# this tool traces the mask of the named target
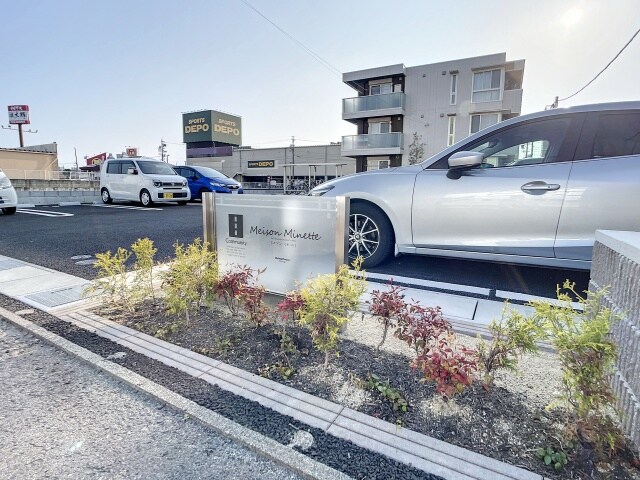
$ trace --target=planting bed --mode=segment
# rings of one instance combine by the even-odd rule
[[[188,326],[183,319],[166,313],[160,303],[147,302],[137,313],[103,311],[98,313],[115,321],[254,373],[260,374],[295,388],[433,437],[536,472],[550,478],[640,479],[638,470],[630,466],[632,458],[629,452],[620,454],[612,463],[600,462],[589,476],[584,471],[592,469],[588,453],[575,449],[569,452],[570,463],[559,471],[547,466],[536,456],[536,449],[551,446],[559,450],[563,415],[561,410],[546,410],[546,406],[554,400],[560,389],[560,369],[554,354],[544,352],[537,356],[527,356],[521,361],[518,374],[507,373],[499,375],[495,386],[486,392],[478,382],[449,401],[437,394],[432,384],[422,382],[409,366],[413,351],[390,334],[379,352],[376,347],[382,335],[382,329],[372,317],[356,315],[342,335],[337,358],[332,356],[328,369],[323,368],[324,355],[314,349],[308,332],[300,327],[289,327],[287,331],[296,347],[297,353],[281,355],[280,338],[271,324],[255,328],[243,318],[230,316],[221,303],[192,315]],[[391,402],[382,396],[369,380],[371,373],[406,400],[409,406],[406,413],[394,409]],[[475,338],[458,335],[459,342],[468,346],[475,345]]]

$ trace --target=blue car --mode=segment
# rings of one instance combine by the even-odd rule
[[[186,177],[191,194],[191,199],[202,199],[202,192],[208,192],[222,193],[243,194],[242,184],[214,169],[208,167],[196,166],[172,166],[177,174]]]

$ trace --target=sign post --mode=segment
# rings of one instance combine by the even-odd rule
[[[204,239],[217,253],[219,265],[222,271],[238,266],[248,266],[255,270],[264,270],[259,281],[269,292],[282,293],[297,288],[309,278],[322,274],[335,273],[341,265],[348,262],[348,241],[349,197],[330,198],[314,197],[278,197],[259,195],[242,195],[216,194],[207,192],[203,194],[203,213]]]

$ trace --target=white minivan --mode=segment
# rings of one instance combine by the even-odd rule
[[[15,190],[12,185],[10,180],[0,168],[0,209],[4,215],[11,215],[16,213],[17,207],[17,195]]]
[[[180,176],[166,163],[149,158],[141,157],[127,158],[109,159],[101,166],[100,181],[100,192],[103,203],[110,203],[115,200],[138,201],[145,207],[151,206],[155,202],[176,202],[181,205],[185,205],[191,197],[186,178]]]

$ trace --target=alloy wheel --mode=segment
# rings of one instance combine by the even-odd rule
[[[368,216],[361,214],[354,214],[350,216],[349,229],[349,257],[353,259],[360,256],[366,259],[374,254],[378,248],[380,241],[380,230],[374,221]]]

